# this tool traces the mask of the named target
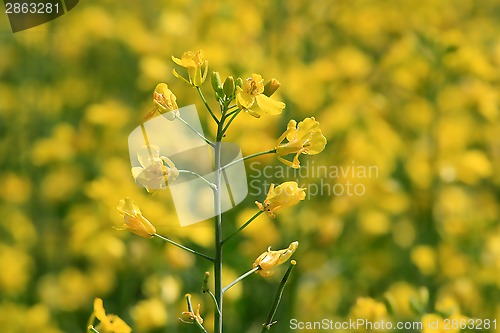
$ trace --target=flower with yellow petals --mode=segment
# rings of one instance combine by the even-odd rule
[[[155,105],[154,110],[149,113],[145,118],[148,119],[152,117],[157,111],[161,114],[167,113],[166,115],[167,119],[172,120],[177,116],[179,116],[178,106],[176,102],[176,97],[169,88],[166,83],[159,83],[156,87],[153,93],[153,101]]]
[[[320,153],[324,149],[327,142],[326,138],[322,134],[318,121],[316,121],[314,117],[305,118],[305,119],[297,124],[295,120],[290,120],[288,124],[287,129],[280,137],[277,142],[276,154],[280,161],[289,166],[296,169],[300,167],[300,163],[299,159],[300,154],[314,155]],[[289,161],[283,158],[284,155],[295,154],[292,162]],[[285,137],[288,142],[284,143]]]
[[[253,268],[259,267],[260,269],[255,272],[264,277],[268,277],[273,275],[271,269],[284,263],[291,257],[298,247],[299,243],[296,241],[290,244],[288,248],[282,250],[274,251],[271,250],[270,246],[267,251],[263,253],[257,258],[253,264]]]
[[[281,209],[298,204],[300,201],[305,199],[305,188],[299,188],[297,183],[293,181],[288,181],[276,187],[272,183],[271,185],[266,198],[263,203],[255,202],[259,209],[267,213],[270,217],[275,218],[274,212]]]
[[[189,51],[184,53],[180,59],[172,56],[172,60],[178,65],[187,69],[189,81],[183,77],[174,69],[172,74],[178,78],[195,87],[201,86],[205,80],[207,76],[208,70],[208,61],[206,61],[204,56],[203,51],[200,50],[195,53]],[[203,66],[204,70],[202,71]]]
[[[135,202],[128,198],[120,200],[117,209],[124,219],[124,223],[122,227],[116,228],[122,230],[127,229],[131,232],[139,236],[146,238],[152,238],[155,233],[156,235],[156,229],[142,214],[139,208]]]
[[[179,177],[179,172],[175,165],[168,157],[160,156],[160,151],[158,146],[152,145],[144,146],[141,151],[137,153],[138,159],[141,166],[139,167],[134,167],[131,169],[133,177],[137,183],[145,188],[149,192],[166,188],[169,182],[175,181]]]
[[[132,330],[121,318],[116,315],[110,314],[107,315],[103,306],[103,300],[97,297],[94,301],[94,310],[91,319],[91,324],[96,317],[100,322],[96,328],[100,333],[130,333]]]
[[[265,89],[264,84],[264,80],[260,74],[252,74],[251,77],[244,81],[241,87],[238,86],[236,92],[236,102],[239,108],[259,119],[262,114],[279,115],[285,107],[284,102],[277,101],[264,94]],[[279,87],[279,81],[276,85],[277,80],[272,81],[276,81],[274,85],[276,88],[273,92]]]

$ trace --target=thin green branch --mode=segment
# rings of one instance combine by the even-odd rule
[[[155,233],[155,234],[152,235],[164,241],[182,249],[186,251],[204,258],[212,262],[214,262],[214,258],[208,256],[204,254],[199,252],[180,244],[173,241],[165,237]]]
[[[180,173],[190,174],[195,176],[199,178],[209,185],[213,190],[215,190],[217,189],[216,185],[211,182],[204,177],[195,172],[188,170],[178,170],[179,174]]]
[[[227,117],[229,117],[234,114],[239,112],[240,111],[242,110],[236,109],[226,114]],[[236,105],[233,106],[228,108],[229,111],[230,109],[235,107],[238,108],[238,106]]]
[[[216,308],[219,315],[221,315],[221,312],[218,304],[214,294],[211,292],[208,286],[208,279],[210,275],[210,273],[209,272],[205,272],[205,277],[204,277],[202,289],[203,293],[208,293],[211,297],[214,303],[215,308]]]
[[[222,245],[223,244],[247,227],[250,223],[263,213],[264,212],[260,210],[254,215],[238,229],[231,234],[222,241]]]
[[[222,315],[221,311],[214,294],[209,290],[207,293],[210,295],[214,303],[214,307],[215,306],[217,311],[219,315]]]
[[[208,104],[208,103],[205,98],[202,92],[200,87],[196,87],[197,90],[206,108],[210,114],[211,116],[218,125],[220,122],[219,120],[215,115]]]
[[[232,116],[229,120],[227,124],[226,123],[222,130],[222,134],[224,135],[228,129],[230,125],[241,111],[241,109],[238,109],[230,113]],[[228,115],[225,116],[229,116],[229,113]]]
[[[281,300],[284,288],[291,273],[296,264],[296,260],[292,260],[285,274],[282,279],[273,303],[269,313],[266,321],[263,326],[261,333],[265,333],[265,332],[270,330],[271,326],[277,322],[273,320],[276,313],[278,307]]]
[[[208,144],[213,147],[215,146],[214,143],[209,140],[202,134],[193,127],[181,117],[180,116],[176,116],[176,119],[178,119],[182,122],[196,134],[201,138]]]
[[[248,159],[260,156],[262,155],[276,153],[276,148],[273,148],[273,149],[249,155],[239,159],[233,161],[229,163],[222,167],[222,169],[225,169],[229,167],[230,166]]]
[[[223,288],[222,292],[224,293],[233,286],[237,283],[239,282],[253,273],[260,269],[260,266],[257,266],[239,277],[232,282],[230,284]]]

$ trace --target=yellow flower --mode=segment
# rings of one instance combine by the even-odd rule
[[[274,184],[271,184],[269,191],[266,198],[263,203],[255,202],[259,209],[265,212],[271,217],[275,218],[274,212],[283,208],[295,205],[301,201],[305,199],[305,188],[299,188],[297,183],[293,181],[288,181],[274,188]]]
[[[139,236],[146,238],[152,238],[155,233],[156,235],[156,229],[142,214],[139,208],[134,201],[128,198],[119,201],[117,209],[124,218],[124,225],[120,228],[116,228],[122,230],[127,229],[131,232]]]
[[[287,129],[280,137],[277,142],[276,154],[280,161],[289,166],[296,169],[300,167],[300,162],[298,158],[301,154],[314,155],[320,153],[324,149],[327,142],[326,138],[322,134],[318,121],[313,117],[307,118],[297,124],[295,120],[290,120],[288,124]],[[294,154],[293,163],[281,157],[290,154]],[[288,142],[284,143],[283,142],[286,137]]]
[[[263,253],[257,258],[253,264],[253,268],[259,267],[260,269],[255,272],[264,277],[268,277],[273,275],[271,269],[284,263],[291,257],[298,247],[299,243],[296,241],[290,244],[288,248],[282,250],[274,251],[271,250],[270,246],[267,251]]]
[[[260,74],[252,74],[251,77],[244,81],[242,87],[237,87],[236,98],[237,105],[243,110],[258,119],[262,114],[279,115],[285,107],[285,103],[274,100],[264,94],[264,80]]]
[[[131,169],[133,177],[138,184],[146,188],[147,192],[152,192],[152,191],[166,188],[169,182],[173,182],[179,176],[179,172],[174,163],[168,158],[160,155],[159,147],[154,145],[147,146],[144,146],[142,150],[137,154],[140,165],[140,167],[134,167]]]
[[[368,297],[359,297],[356,299],[356,303],[351,310],[352,315],[356,318],[362,318],[374,322],[379,321],[386,318],[387,314],[387,310],[384,304],[373,299]]]
[[[201,86],[205,80],[207,76],[208,70],[208,61],[205,60],[204,56],[203,51],[200,50],[194,53],[190,51],[184,53],[180,59],[172,56],[172,60],[177,64],[182,67],[186,68],[188,72],[189,81],[177,73],[175,69],[173,71],[174,76],[196,87]],[[202,69],[203,65],[205,67],[202,74]]]
[[[148,119],[152,117],[157,111],[161,114],[168,112],[172,112],[167,114],[167,119],[172,120],[177,116],[179,116],[178,106],[176,102],[176,97],[168,87],[167,83],[159,83],[156,87],[153,93],[153,99],[155,106],[154,110],[149,113],[145,118]]]
[[[131,329],[121,318],[116,315],[111,314],[107,315],[103,306],[103,300],[97,297],[94,301],[94,309],[92,319],[97,318],[100,322],[96,328],[100,333],[130,333]]]

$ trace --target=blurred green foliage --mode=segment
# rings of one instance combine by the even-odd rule
[[[226,139],[240,144],[245,155],[274,147],[288,120],[315,116],[329,142],[323,154],[304,159],[318,166],[376,166],[377,177],[355,179],[350,176],[301,179],[306,184],[364,184],[365,195],[319,195],[279,214],[275,222],[262,215],[225,250],[225,273],[228,282],[249,269],[254,259],[270,245],[279,249],[298,239],[302,244],[294,256],[298,262],[278,313],[276,331],[287,332],[289,318],[307,321],[360,317],[420,320],[423,313],[460,314],[475,318],[500,318],[500,240],[499,213],[500,125],[499,121],[500,5],[495,1],[414,1],[210,1],[192,0],[146,1],[87,0],[56,21],[16,34],[10,33],[6,20],[0,24],[0,217],[0,330],[7,333],[30,332],[44,333],[83,332],[95,297],[103,297],[108,312],[119,314],[139,332],[193,332],[197,329],[176,320],[184,309],[183,293],[193,293],[193,303],[202,303],[202,314],[208,324],[212,319],[209,299],[200,293],[206,263],[175,248],[110,228],[121,222],[115,208],[119,199],[129,195],[137,201],[146,217],[158,227],[158,232],[202,250],[212,247],[211,221],[180,228],[168,193],[152,196],[134,184],[130,171],[126,137],[152,108],[151,93],[158,82],[168,82],[180,106],[196,103],[207,132],[214,130],[193,89],[172,77],[170,56],[203,48],[211,69],[226,75],[246,77],[254,72],[283,83],[278,93],[288,106],[281,116],[257,119],[241,114]],[[225,325],[229,332],[252,332],[260,329],[280,274],[266,281],[257,275],[230,289],[225,304]],[[242,207],[225,214],[225,232],[232,231],[257,211],[252,201],[265,198],[249,197]],[[421,286],[429,290],[429,302],[418,308]],[[261,166],[280,164],[271,156],[260,158]]]

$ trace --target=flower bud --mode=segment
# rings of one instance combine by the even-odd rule
[[[281,85],[279,81],[276,79],[274,78],[269,81],[268,81],[264,87],[264,91],[263,94],[269,97],[275,93],[280,86]]]
[[[124,223],[121,229],[127,229],[131,232],[139,236],[146,238],[152,238],[155,233],[156,235],[156,229],[142,214],[138,206],[133,201],[127,198],[120,200],[117,209],[124,218]]]
[[[239,76],[236,80],[236,87],[242,88],[243,84],[243,82],[242,78],[239,78]]]
[[[224,82],[223,87],[224,94],[229,97],[234,95],[235,89],[235,82],[233,77],[232,76],[228,76]]]
[[[212,72],[211,81],[212,87],[215,92],[220,96],[222,92],[222,84],[219,73],[214,71]]]

